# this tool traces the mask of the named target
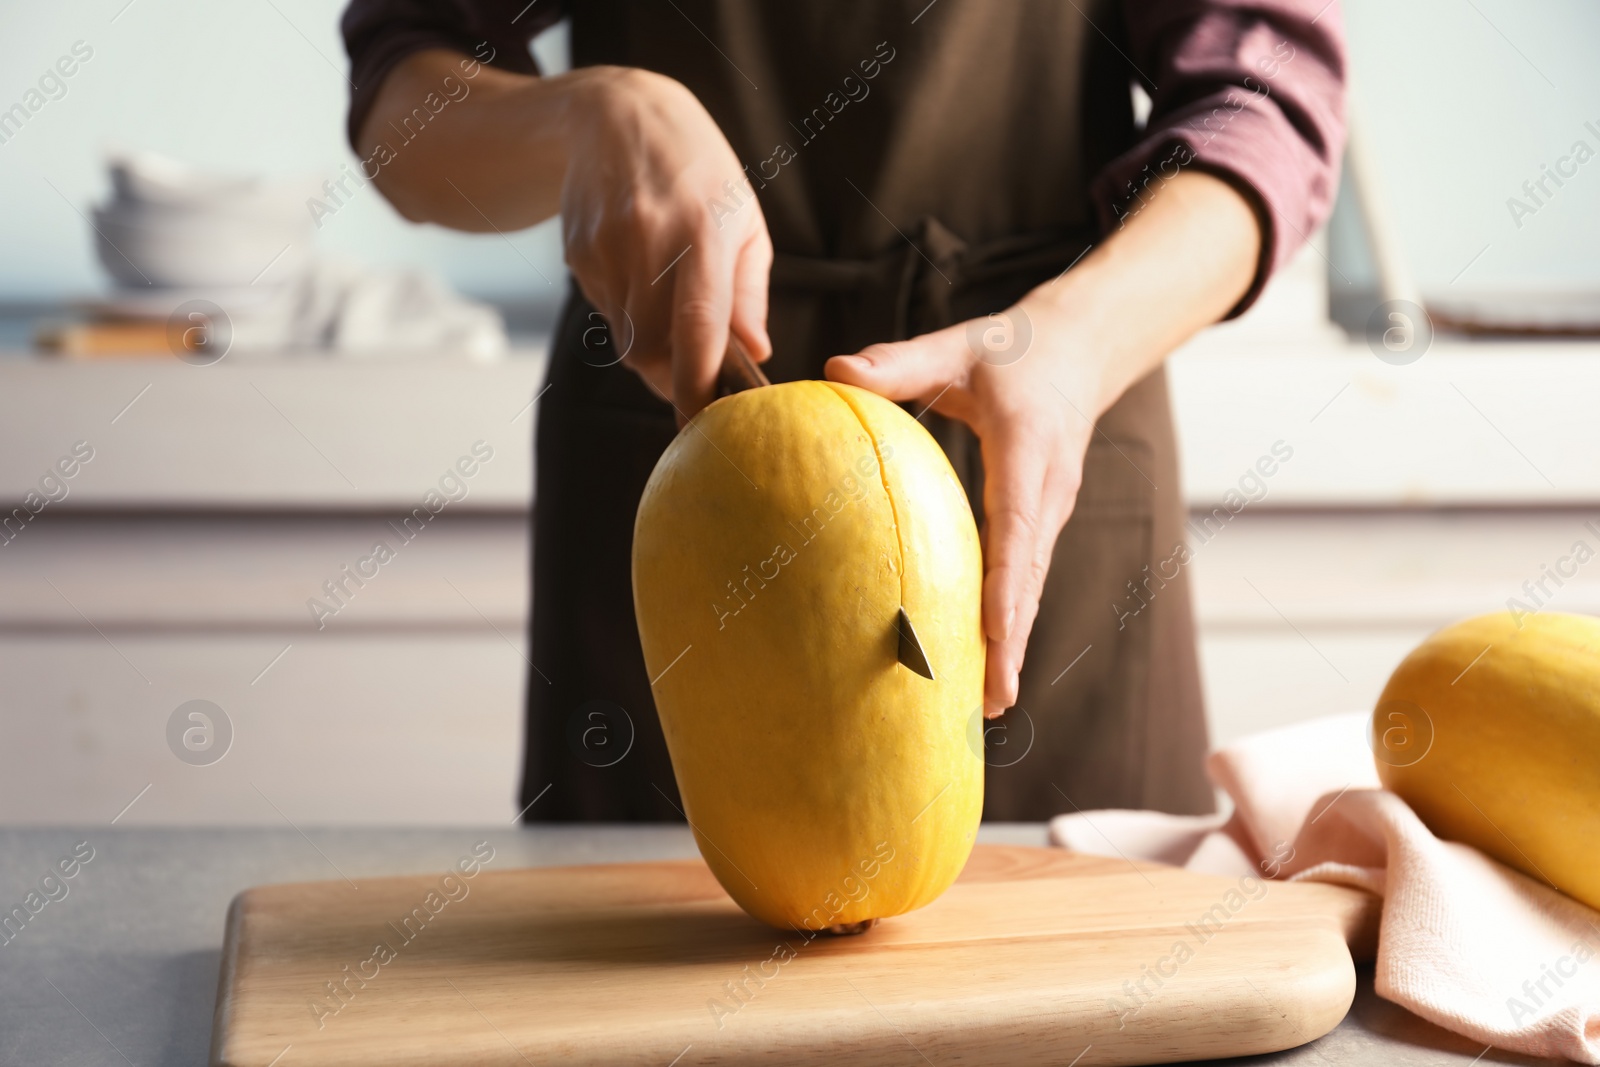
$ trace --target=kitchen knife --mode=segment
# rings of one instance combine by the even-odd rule
[[[730,332],[727,346],[719,375],[720,395],[727,395],[747,389],[770,385],[771,383],[736,336]]]

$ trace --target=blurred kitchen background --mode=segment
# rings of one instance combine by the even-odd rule
[[[565,282],[555,224],[508,235],[468,236],[405,223],[372,187],[347,186],[315,223],[299,204],[356,167],[343,133],[347,88],[336,0],[89,0],[9,9],[0,50],[0,540],[0,821],[32,823],[485,823],[512,819],[521,744],[533,431],[546,335]],[[1600,7],[1577,0],[1525,5],[1509,0],[1346,2],[1360,183],[1346,181],[1335,219],[1244,320],[1210,330],[1171,362],[1194,539],[1203,664],[1214,741],[1329,712],[1370,707],[1394,663],[1430,629],[1508,603],[1594,613],[1600,606],[1600,327],[1600,66]],[[394,531],[433,487],[448,502],[412,541]],[[382,537],[399,549],[357,588],[346,576]],[[1410,325],[1375,310],[1382,299],[1419,300],[1435,313]],[[563,26],[535,42],[546,71],[566,66]],[[314,612],[330,581],[349,591],[336,613]],[[1265,478],[1248,474],[1276,446],[1293,454]],[[101,233],[129,251],[100,260]],[[1226,508],[1230,489],[1252,499],[1235,515]]]

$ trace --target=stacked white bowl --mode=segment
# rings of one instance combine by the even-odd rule
[[[150,153],[128,153],[108,160],[114,195],[94,212],[98,258],[118,286],[91,307],[105,319],[163,322],[183,336],[198,314],[209,324],[207,335],[220,343],[219,353],[303,351],[374,356],[409,351],[459,353],[475,358],[497,358],[508,347],[503,323],[494,309],[462,298],[429,272],[413,268],[378,270],[313,252],[315,224],[307,202],[323,195],[321,178],[275,179],[214,175]]]
[[[305,201],[317,191],[312,180],[284,181],[210,175],[154,154],[138,153],[114,156],[109,163],[114,195],[108,204],[94,210],[98,257],[120,288],[227,291],[291,278],[310,260],[314,227]]]

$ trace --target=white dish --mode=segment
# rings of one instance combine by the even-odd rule
[[[97,250],[101,263],[119,284],[129,287],[247,287],[260,280],[283,280],[302,268],[311,254],[313,229],[308,216],[301,222],[280,218],[257,218],[231,211],[171,209],[153,215],[114,207],[94,210]]]

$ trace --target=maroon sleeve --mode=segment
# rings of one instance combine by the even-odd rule
[[[1119,226],[1162,181],[1190,165],[1227,179],[1253,201],[1265,232],[1256,277],[1233,316],[1253,302],[1270,275],[1290,257],[1332,209],[1344,139],[1344,54],[1342,17],[1337,0],[1124,0],[1132,61],[1153,102],[1145,137],[1097,176],[1092,191],[1106,230]]]
[[[538,73],[528,47],[533,37],[556,22],[566,13],[564,0],[352,0],[342,16],[341,28],[351,67],[352,92],[346,132],[353,149],[362,124],[386,75],[395,64],[412,53],[433,48],[451,48],[486,63],[521,73]]]

